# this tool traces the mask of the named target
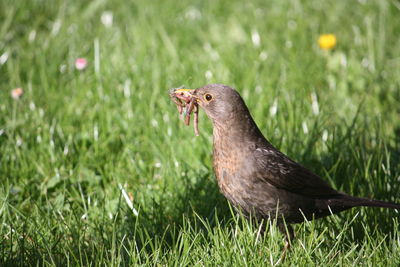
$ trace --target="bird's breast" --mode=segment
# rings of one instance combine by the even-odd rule
[[[229,201],[235,205],[241,206],[240,199],[238,199],[246,189],[245,190],[246,181],[243,181],[241,174],[243,170],[243,163],[247,153],[243,149],[239,149],[238,145],[228,139],[217,136],[217,140],[214,134],[213,162],[213,166],[214,170],[220,190]]]
[[[213,164],[214,170],[218,180],[227,179],[237,172],[240,164],[240,153],[235,145],[235,143],[226,138],[218,131],[214,133],[213,156]]]

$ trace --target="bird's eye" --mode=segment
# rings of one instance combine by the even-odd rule
[[[206,94],[205,93],[204,98],[206,101],[211,101],[213,97],[212,96],[211,94]]]

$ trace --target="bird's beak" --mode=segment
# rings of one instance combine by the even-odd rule
[[[173,95],[179,99],[187,103],[189,103],[190,102],[192,98],[196,98],[197,100],[197,96],[194,94],[195,90],[196,89],[177,89],[173,91]]]
[[[177,89],[176,88],[175,93],[183,93],[181,92],[188,93],[194,93],[192,92],[196,89],[185,89],[181,88],[183,89]]]

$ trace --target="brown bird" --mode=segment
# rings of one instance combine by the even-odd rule
[[[239,209],[247,216],[253,215],[259,220],[268,218],[275,219],[280,230],[290,241],[294,236],[290,224],[323,217],[355,207],[363,206],[380,207],[400,209],[400,204],[351,196],[334,189],[317,175],[294,161],[274,147],[263,135],[254,121],[245,103],[237,91],[227,86],[218,84],[211,84],[194,90],[184,89],[173,90],[172,95],[187,104],[190,103],[189,117],[195,99],[198,105],[202,107],[213,123],[213,166],[220,190],[233,206]],[[286,233],[284,221],[288,224]]]

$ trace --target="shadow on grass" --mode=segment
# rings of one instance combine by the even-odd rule
[[[340,134],[341,138],[332,142],[327,152],[322,154],[318,157],[313,156],[310,152],[317,141],[312,139],[299,157],[304,165],[327,181],[325,174],[331,178],[329,182],[333,188],[355,196],[396,203],[400,204],[400,184],[398,178],[400,174],[400,127],[395,131],[394,138],[379,144],[379,133],[374,133],[378,144],[371,145],[370,132],[366,132],[367,125],[355,127],[356,117],[344,133]],[[354,218],[345,241],[359,243],[371,238],[371,235],[380,234],[392,237],[395,231],[400,231],[400,225],[397,221],[400,217],[400,212],[393,209],[370,207],[356,207],[328,218],[317,220],[317,225],[326,225],[337,232],[343,231],[343,225],[348,221]],[[389,238],[385,241],[389,242]]]
[[[155,255],[159,249],[163,254],[177,247],[183,231],[190,231],[191,235],[203,234],[202,242],[206,243],[209,229],[204,222],[211,227],[234,228],[232,213],[227,202],[220,192],[211,172],[206,173],[192,173],[186,177],[182,190],[172,196],[176,197],[172,204],[170,199],[163,197],[148,204],[147,208],[140,211],[139,217],[135,217],[124,205],[120,204],[118,217],[114,219],[114,226],[110,226],[110,221],[105,213],[103,220],[93,228],[93,236],[85,238],[85,226],[81,224],[73,224],[68,234],[54,228],[54,235],[47,246],[43,243],[30,243],[27,238],[13,237],[18,239],[17,246],[11,247],[15,242],[8,237],[2,241],[0,251],[2,255],[0,261],[0,266],[41,265],[48,262],[58,265],[63,265],[68,257],[74,262],[79,262],[84,265],[89,265],[104,262],[104,258],[116,252],[124,264],[132,263],[132,251],[139,251],[138,256],[142,262],[146,262],[148,255]],[[317,156],[311,152],[317,141],[313,140],[299,153],[294,153],[293,158],[297,158],[307,167],[320,174],[326,173],[331,176],[334,187],[357,196],[389,201],[393,197],[398,200],[400,193],[400,187],[395,174],[385,175],[377,175],[377,177],[385,177],[385,181],[378,181],[364,180],[361,173],[357,173],[357,169],[362,169],[353,154],[356,147],[363,147],[367,145],[362,136],[343,139],[333,144],[327,153]],[[348,232],[342,240],[347,243],[361,243],[377,234],[394,236],[394,229],[400,229],[398,221],[392,218],[399,218],[399,214],[393,210],[372,208],[355,208],[330,218],[321,219],[316,222],[316,230],[323,229],[325,225],[334,233],[340,233],[347,222],[359,214],[345,231]],[[367,168],[372,170],[381,169],[380,163],[390,164],[392,170],[397,170],[400,165],[400,133],[381,151],[375,151],[374,165]],[[30,239],[37,240],[44,239],[38,231],[34,237],[30,231]],[[333,237],[325,241],[327,246],[336,240]],[[299,224],[296,228],[299,237],[303,227]],[[392,185],[390,196],[386,187],[387,182]],[[367,192],[372,188],[371,195],[363,195]],[[374,154],[372,150],[363,154]],[[385,242],[390,242],[391,238],[387,238]],[[367,161],[360,157],[362,163]],[[356,175],[349,178],[353,172]],[[80,217],[74,220],[80,222]],[[93,242],[87,244],[83,242]]]
[[[333,141],[325,152],[317,155],[313,152],[320,136],[320,129],[316,128],[313,136],[302,149],[292,154],[294,159],[298,159],[303,164],[322,177],[326,176],[333,187],[341,191],[357,196],[392,202],[399,202],[400,187],[395,174],[387,175],[381,171],[383,163],[392,166],[400,166],[400,137],[395,138],[387,145],[380,144],[371,146],[371,140],[365,132],[365,128],[355,125],[355,119],[344,131],[338,133],[339,139]],[[161,201],[153,202],[153,211],[141,213],[139,221],[132,217],[126,224],[126,230],[135,235],[131,230],[137,227],[145,228],[149,237],[156,239],[162,237],[167,249],[175,245],[185,221],[192,225],[196,225],[194,234],[208,230],[198,222],[199,218],[207,223],[212,227],[216,225],[224,227],[231,227],[232,215],[227,202],[219,191],[214,177],[211,173],[207,173],[194,180],[186,179],[185,190],[177,196],[177,205],[173,211],[168,208],[169,203]],[[360,243],[370,238],[370,234],[380,234],[393,236],[394,229],[400,229],[397,221],[392,219],[399,217],[399,213],[393,210],[381,208],[357,207],[336,215],[332,218],[318,220],[316,224],[322,226],[326,225],[338,233],[343,230],[343,225],[358,214],[357,218],[352,222],[344,241]],[[382,177],[382,181],[370,179],[372,177]],[[387,184],[391,184],[390,196],[388,192]],[[364,177],[366,170],[369,177]],[[147,246],[142,243],[141,248]],[[368,156],[372,157],[370,162]],[[372,173],[378,171],[377,175]]]
[[[144,229],[149,237],[157,239],[161,237],[168,247],[175,243],[178,237],[180,229],[184,228],[184,224],[188,223],[192,225],[196,225],[196,231],[203,231],[205,228],[200,221],[201,220],[212,227],[216,225],[225,225],[232,217],[227,201],[219,191],[217,184],[213,182],[214,176],[210,173],[206,173],[193,180],[184,179],[184,188],[173,201],[166,198],[151,203],[152,209],[141,210],[138,218],[129,213],[129,220],[126,222],[125,229],[129,232],[134,235],[137,227]],[[173,204],[173,209],[170,208]]]

